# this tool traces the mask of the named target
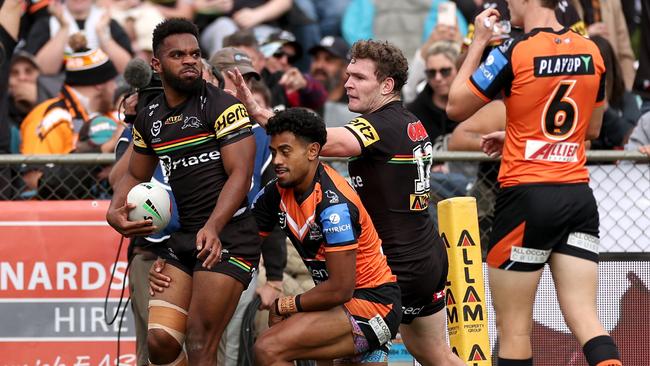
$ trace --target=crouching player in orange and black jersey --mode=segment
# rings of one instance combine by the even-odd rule
[[[553,13],[558,0],[508,0],[512,25],[523,27],[525,34],[492,50],[484,62],[479,65],[482,54],[491,37],[491,27],[500,15],[495,9],[487,9],[476,18],[476,34],[465,61],[451,87],[446,113],[455,120],[464,120],[503,90],[507,117],[506,130],[483,136],[482,147],[490,156],[504,154],[498,178],[501,188],[496,200],[494,224],[491,235],[487,259],[490,285],[496,316],[499,341],[499,366],[532,366],[533,362],[530,341],[534,299],[541,274],[546,262],[550,265],[561,309],[566,323],[581,345],[589,366],[612,366],[621,365],[617,346],[599,321],[596,304],[598,268],[599,226],[597,203],[588,184],[589,173],[585,166],[585,140],[598,137],[603,116],[605,68],[599,50],[593,42],[562,26]]]
[[[255,360],[260,365],[286,363],[299,359],[334,359],[348,363],[386,362],[390,341],[396,334],[401,318],[400,290],[381,250],[381,242],[370,218],[353,188],[334,170],[320,163],[319,154],[327,135],[324,123],[318,116],[305,109],[290,109],[271,118],[267,126],[277,179],[268,184],[258,195],[253,206],[253,212],[262,235],[271,231],[277,223],[284,230],[305,262],[317,286],[301,295],[280,298],[270,313],[271,328],[258,339],[255,345]]]

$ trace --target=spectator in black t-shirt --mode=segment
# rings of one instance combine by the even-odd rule
[[[119,73],[123,73],[133,54],[129,38],[124,30],[116,21],[111,19],[109,13],[93,5],[92,0],[67,0],[64,5],[56,0],[51,0],[49,7],[50,16],[39,19],[35,22],[28,35],[26,41],[25,50],[35,55],[38,64],[44,75],[56,74],[62,71],[64,56],[72,52],[69,42],[70,37],[78,33],[83,33],[88,42],[88,49],[100,48],[107,54]]]

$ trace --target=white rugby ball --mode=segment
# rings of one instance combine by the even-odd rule
[[[159,231],[163,230],[169,223],[171,216],[171,199],[168,192],[164,188],[157,184],[152,182],[141,183],[133,187],[129,192],[127,196],[127,202],[136,206],[128,214],[129,221],[136,221],[150,219]]]

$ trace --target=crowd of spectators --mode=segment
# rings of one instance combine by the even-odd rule
[[[312,109],[322,115],[329,126],[340,126],[355,117],[348,109],[345,85],[349,46],[357,40],[368,38],[385,39],[400,46],[409,59],[409,79],[403,90],[403,100],[421,120],[434,144],[434,150],[478,150],[476,136],[488,129],[505,127],[505,112],[498,102],[492,103],[467,121],[452,121],[445,113],[447,93],[473,34],[473,16],[486,7],[496,7],[506,21],[509,15],[505,0],[455,0],[451,18],[443,13],[446,0],[424,1],[345,0],[327,1],[305,0],[128,0],[22,0],[14,49],[4,47],[8,93],[2,96],[2,152],[21,154],[64,154],[112,151],[124,125],[119,112],[121,97],[130,90],[122,76],[130,60],[137,57],[149,62],[152,56],[152,29],[163,19],[176,16],[192,19],[201,29],[201,46],[207,66],[220,67],[225,49],[230,56],[239,52],[250,58],[256,76],[269,91],[269,108],[276,110],[299,106]],[[607,64],[607,107],[600,138],[591,143],[591,149],[621,149],[642,146],[637,137],[642,134],[650,105],[650,40],[641,34],[650,29],[648,1],[594,0],[562,0],[556,10],[556,16],[564,25],[593,39],[599,47]],[[434,165],[432,179],[436,199],[470,193],[476,180],[476,170],[445,165]],[[50,167],[27,167],[2,173],[11,177],[12,189],[3,191],[3,199],[38,197],[40,189],[54,170]],[[502,28],[495,29],[494,45],[519,32],[501,21]],[[105,179],[104,169],[94,169],[91,181]],[[60,192],[63,196],[85,198],[83,194]],[[58,176],[55,181],[65,189],[65,178]],[[345,163],[335,167],[345,173]]]
[[[261,105],[277,111],[293,107],[307,107],[321,114],[329,127],[341,126],[357,116],[348,110],[345,84],[350,45],[363,38],[385,39],[399,46],[409,58],[409,76],[402,93],[406,107],[420,119],[433,143],[434,151],[480,151],[480,136],[506,127],[505,105],[499,100],[491,102],[465,121],[450,120],[445,111],[449,90],[473,34],[473,17],[484,8],[496,7],[504,20],[494,32],[494,46],[519,32],[508,25],[506,0],[455,0],[453,17],[442,21],[441,5],[450,1],[442,0],[65,0],[0,0],[0,154],[71,154],[112,152],[125,127],[122,100],[131,90],[123,76],[129,62],[136,57],[150,62],[152,55],[152,31],[162,19],[174,17],[190,18],[199,26],[206,78],[233,90],[223,73],[237,66]],[[566,26],[596,41],[607,67],[607,107],[599,139],[591,142],[591,149],[638,150],[650,155],[650,18],[650,0],[562,0],[556,10],[557,18]],[[0,168],[0,199],[107,198],[109,165],[76,172],[52,165]],[[435,201],[468,193],[478,198],[482,237],[486,237],[491,227],[498,163],[489,162],[473,168],[463,164],[434,164],[431,173],[432,213],[435,219]],[[296,270],[294,284],[285,277],[285,292],[297,292],[308,285],[304,272]],[[346,177],[346,163],[332,163]],[[263,141],[266,134],[256,130],[256,139]],[[256,162],[257,169],[264,161]]]

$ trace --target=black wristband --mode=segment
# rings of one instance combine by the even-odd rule
[[[135,114],[125,114],[124,118],[124,122],[129,124],[133,124],[135,122],[137,115]]]
[[[295,296],[295,305],[298,312],[303,312],[303,311],[300,300],[301,296],[301,294]]]

